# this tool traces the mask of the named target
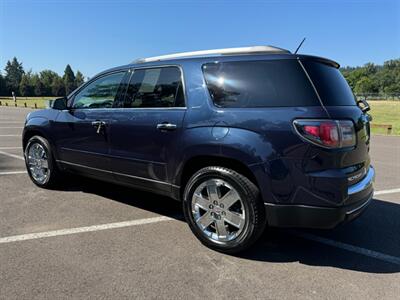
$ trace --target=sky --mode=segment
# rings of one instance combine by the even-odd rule
[[[242,1],[204,0],[149,0],[145,1],[125,0],[58,0],[0,0],[0,70],[4,68],[6,62],[15,56],[22,62],[25,69],[37,72],[48,68],[62,74],[68,63],[74,71],[79,70],[86,76],[91,77],[104,69],[128,63],[137,58],[187,51],[257,45],[272,45],[294,51],[302,39],[307,38],[299,53],[317,55],[330,58],[337,61],[343,66],[356,66],[371,62],[381,65],[385,60],[400,58],[400,0],[283,0],[279,1],[255,0]]]

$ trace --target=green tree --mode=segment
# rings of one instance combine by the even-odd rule
[[[63,79],[60,77],[58,76],[53,80],[51,88],[52,90],[52,95],[56,96],[60,96],[61,97],[66,95],[65,91],[65,87]]]
[[[377,79],[377,83],[379,87],[380,92],[386,92],[387,88],[394,84],[396,80],[395,74],[389,70],[384,69],[381,73],[380,71],[379,77]]]
[[[387,86],[383,89],[383,92],[386,94],[395,94],[400,95],[400,77],[396,82]]]
[[[0,74],[0,97],[1,95],[5,95],[7,94],[6,89],[6,83],[5,79],[1,73]]]
[[[375,64],[371,63],[368,63],[364,65],[363,69],[365,70],[365,74],[371,75],[376,73],[377,71],[377,66]]]
[[[384,63],[383,68],[391,70],[397,70],[398,73],[400,66],[400,59],[394,59],[396,60],[392,60],[386,61]]]
[[[364,94],[377,93],[378,91],[378,89],[376,85],[372,79],[365,76],[366,77],[362,77],[359,81],[358,80],[355,86],[354,91],[359,94]]]
[[[75,86],[77,87],[81,86],[84,82],[84,77],[82,73],[78,70],[76,73],[75,82]]]
[[[383,96],[386,94],[395,94],[400,95],[400,59],[394,59],[384,62],[384,65],[377,65],[370,63],[368,63],[361,67],[347,67],[341,69],[342,73],[355,93],[360,94],[379,94]]]
[[[32,74],[32,84],[35,97],[36,96],[43,96],[44,94],[44,86],[40,79],[40,76],[38,74],[34,74],[33,76]]]
[[[75,80],[75,76],[73,71],[69,64],[68,64],[65,69],[63,78],[65,87],[65,91],[67,95],[71,93],[76,87]]]
[[[40,72],[40,81],[42,82],[43,86],[43,95],[50,96],[52,96],[53,95],[52,90],[52,84],[55,79],[56,78],[60,76],[55,72],[50,70],[44,70]]]
[[[354,90],[357,83],[361,78],[369,76],[368,75],[368,74],[365,69],[366,68],[361,67],[359,68],[352,68],[346,72],[344,72],[344,76],[348,82],[351,88]]]
[[[13,91],[17,94],[19,93],[19,84],[21,80],[24,73],[24,69],[23,68],[22,63],[18,62],[17,58],[15,56],[12,61],[7,61],[7,63],[5,69],[5,74],[6,86],[9,94]]]
[[[19,89],[20,95],[27,97],[27,96],[31,96],[33,95],[32,76],[31,71],[30,71],[26,73],[22,76],[19,86]]]

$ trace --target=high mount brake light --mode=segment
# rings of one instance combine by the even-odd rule
[[[352,121],[346,120],[307,120],[295,120],[293,123],[298,134],[305,139],[313,143],[326,148],[338,148],[353,147],[356,143],[356,139],[354,125]]]

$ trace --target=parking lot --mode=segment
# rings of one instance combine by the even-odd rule
[[[330,231],[292,230],[268,229],[257,245],[239,256],[231,256],[212,251],[200,244],[182,219],[180,204],[170,199],[114,185],[73,176],[65,177],[65,183],[57,190],[46,190],[36,187],[25,172],[21,143],[21,134],[25,115],[31,110],[0,106],[0,299],[70,298],[247,298],[278,299],[309,298],[398,299],[400,292],[400,137],[388,136],[373,136],[371,154],[377,175],[375,200],[359,219]]]

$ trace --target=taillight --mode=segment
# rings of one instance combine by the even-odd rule
[[[338,148],[351,147],[356,145],[356,139],[354,125],[352,121],[346,120],[295,120],[293,123],[295,127],[297,133],[302,137],[314,143],[323,147],[330,148]]]

